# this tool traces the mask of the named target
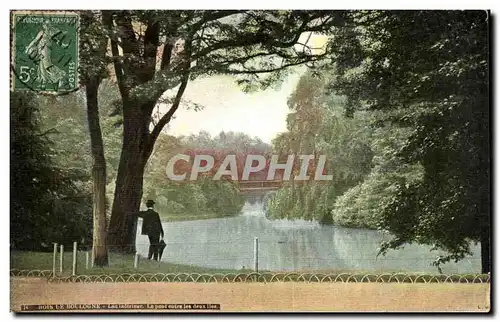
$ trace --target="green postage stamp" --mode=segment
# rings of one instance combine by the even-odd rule
[[[13,11],[12,15],[11,80],[12,90],[29,89],[42,93],[59,94],[72,91],[78,88],[79,84],[78,70],[79,66],[79,14],[74,12],[54,11]]]

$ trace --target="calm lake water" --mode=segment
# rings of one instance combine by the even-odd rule
[[[430,264],[441,252],[431,251],[429,246],[409,245],[402,249],[389,251],[386,256],[376,256],[380,242],[389,238],[381,233],[372,230],[343,228],[332,226],[323,226],[318,223],[300,220],[282,220],[272,221],[265,218],[261,204],[246,204],[240,215],[235,217],[177,222],[163,222],[167,246],[161,260],[173,263],[195,265],[204,267],[234,269],[253,268],[254,258],[254,238],[259,237],[259,270],[296,271],[330,269],[349,271],[392,272],[419,272],[438,273],[438,269]],[[473,255],[459,262],[442,265],[443,273],[480,273],[480,245],[473,245]],[[147,256],[149,244],[148,237],[140,234],[141,220],[138,224],[137,250],[141,256]]]

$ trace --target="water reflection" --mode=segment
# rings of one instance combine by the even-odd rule
[[[402,272],[407,271],[437,273],[437,269],[430,264],[440,252],[430,251],[430,247],[419,245],[409,245],[400,250],[389,251],[386,256],[376,257],[381,240],[389,238],[378,232],[364,229],[352,229],[329,226],[322,226],[317,223],[300,220],[285,220],[271,221],[265,218],[261,203],[245,204],[241,215],[236,217],[178,222],[163,222],[167,245],[162,260],[174,263],[195,265],[216,268],[240,269],[253,267],[253,247],[254,237],[259,237],[259,269],[264,270],[282,271],[327,270],[385,272]],[[457,263],[450,263],[443,266],[443,273],[480,273],[480,249],[477,245],[473,247],[474,256]],[[140,235],[140,224],[138,224],[137,250],[143,256],[147,255],[148,241],[147,236]]]

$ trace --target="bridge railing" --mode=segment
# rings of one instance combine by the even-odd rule
[[[282,185],[282,181],[280,180],[258,181],[251,180],[247,181],[239,181],[235,182],[236,186],[240,191],[244,190],[261,189],[279,189]]]

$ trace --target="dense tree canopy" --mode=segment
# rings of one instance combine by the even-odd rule
[[[55,161],[64,155],[60,150],[55,149],[52,141],[54,133],[53,129],[41,130],[41,122],[40,111],[35,96],[31,93],[11,93],[10,103],[11,119],[11,170],[10,174],[11,190],[11,222],[10,237],[11,247],[16,249],[39,250],[51,250],[53,242],[69,246],[75,241],[88,244],[91,239],[91,232],[92,220],[90,204],[90,192],[88,184],[88,174],[80,169],[68,167],[63,167]]]
[[[291,111],[287,118],[287,125],[288,131],[279,135],[273,142],[276,153],[305,154],[314,155],[316,160],[320,155],[326,156],[325,173],[333,175],[332,181],[315,182],[310,180],[304,182],[298,181],[285,182],[284,187],[276,193],[267,206],[267,215],[271,218],[295,218],[312,219],[327,223],[332,223],[334,219],[331,213],[337,198],[343,194],[346,190],[360,182],[369,171],[371,166],[372,152],[368,144],[368,139],[372,130],[366,128],[361,114],[352,119],[343,116],[345,101],[342,97],[328,94],[325,87],[329,82],[330,77],[319,77],[307,72],[299,81],[295,90],[288,100],[288,105]],[[299,173],[301,167],[294,167],[294,175]],[[347,225],[346,221],[336,223]]]
[[[382,246],[381,253],[414,242],[432,245],[450,254],[436,260],[436,265],[451,260],[459,260],[470,253],[470,241],[481,242],[483,272],[490,271],[490,175],[488,41],[488,13],[482,11],[354,11],[346,14],[343,24],[337,26],[330,39],[336,44],[331,53],[332,70],[326,72],[332,77],[328,82],[329,95],[340,95],[345,98],[344,111],[354,120],[359,119],[360,111],[366,115],[363,133],[369,136],[364,151],[373,150],[374,156],[368,176],[361,170],[362,182],[337,199],[332,213],[334,222],[342,225],[374,228],[390,232],[394,238]],[[300,134],[301,142],[313,139],[313,145],[320,141],[309,133],[316,126],[308,126],[307,114],[299,118],[307,131],[302,133],[299,128],[291,128],[282,138]],[[300,83],[297,91],[304,91],[317,100],[320,95],[312,95],[316,89]],[[350,154],[349,164],[353,165],[361,157]],[[322,102],[315,102],[316,110],[322,106]],[[337,151],[341,153],[348,150],[344,147]],[[287,140],[301,145],[298,140]],[[299,216],[308,216],[301,210]],[[340,139],[343,135],[336,134],[335,138]],[[280,205],[279,210],[286,212]]]
[[[383,250],[400,246],[410,242],[432,244],[449,252],[450,256],[437,260],[460,259],[470,252],[470,240],[480,241],[482,248],[483,272],[490,272],[490,175],[488,41],[489,13],[484,11],[377,11],[351,13],[344,27],[339,29],[338,47],[333,49],[337,77],[331,85],[338,93],[348,96],[349,108],[385,111],[382,121],[409,128],[412,133],[395,155],[403,163],[422,165],[424,171],[422,180],[403,180],[396,185],[391,199],[381,207],[381,227],[392,232],[396,237],[384,246]]]

